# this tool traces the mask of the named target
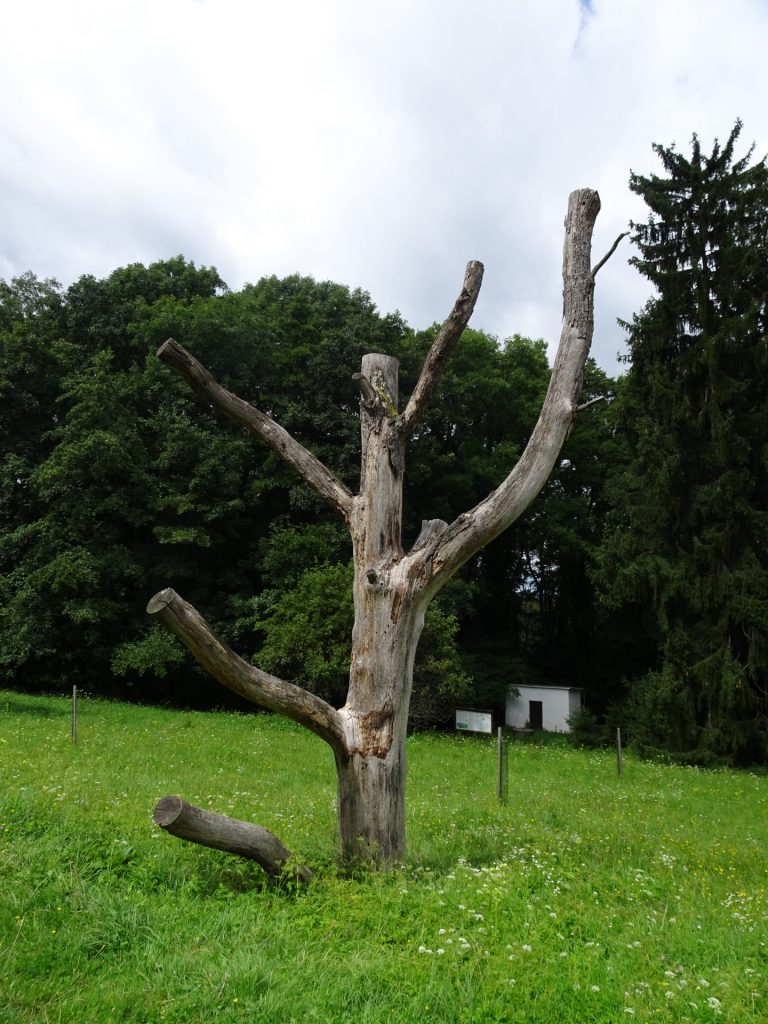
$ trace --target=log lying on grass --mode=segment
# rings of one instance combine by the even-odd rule
[[[309,882],[313,874],[307,867],[299,865],[288,867],[292,855],[276,836],[261,826],[214,813],[195,807],[177,796],[170,795],[162,798],[156,805],[153,816],[156,824],[174,836],[202,845],[238,855],[254,860],[272,877],[280,877],[286,874],[295,876],[298,881]]]

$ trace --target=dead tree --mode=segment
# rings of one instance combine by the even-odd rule
[[[404,552],[401,540],[403,478],[407,444],[434,390],[446,360],[468,322],[478,296],[483,273],[482,263],[469,262],[460,295],[434,342],[405,410],[398,411],[398,360],[382,354],[366,354],[356,378],[360,393],[362,458],[359,493],[353,495],[332,472],[268,416],[224,389],[194,357],[171,338],[160,349],[157,356],[186,381],[205,402],[260,438],[294,468],[346,523],[352,539],[354,563],[354,621],[348,694],[344,706],[337,709],[304,689],[256,669],[217,639],[201,615],[170,588],[153,597],[147,608],[188,647],[199,663],[229,689],[260,706],[293,719],[323,738],[333,750],[337,772],[339,830],[342,859],[347,862],[364,858],[380,864],[402,861],[405,853],[405,744],[414,659],[428,603],[466,561],[521,516],[546,481],[578,413],[583,371],[592,340],[594,279],[602,261],[592,270],[590,256],[592,232],[600,204],[597,192],[584,188],[571,194],[566,218],[563,267],[564,304],[562,334],[544,405],[526,448],[507,478],[484,500],[449,524],[437,519],[425,521],[413,547]]]

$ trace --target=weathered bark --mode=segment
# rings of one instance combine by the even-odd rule
[[[361,387],[361,481],[350,518],[354,565],[353,593],[355,614],[347,700],[340,712],[345,722],[346,750],[336,757],[339,827],[342,857],[345,861],[372,860],[381,863],[403,860],[405,850],[405,741],[414,656],[423,621],[416,604],[414,586],[405,573],[401,539],[404,439],[398,416],[398,361],[381,353],[364,356],[361,375],[375,395],[375,400],[367,387]]]
[[[364,566],[355,566],[355,614],[348,700],[340,712],[345,722],[346,750],[336,755],[339,831],[343,861],[371,860],[381,863],[402,861],[405,854],[405,742],[415,654],[424,619],[417,592],[404,573],[404,558],[390,567],[378,567],[375,581],[368,580]]]
[[[310,882],[313,873],[305,866],[285,867],[291,862],[292,854],[274,834],[261,826],[203,810],[190,804],[177,796],[170,795],[162,798],[156,805],[153,817],[156,824],[174,836],[205,846],[245,857],[254,860],[272,877],[280,877],[288,874],[303,882]]]
[[[363,745],[346,756],[336,758],[338,822],[341,858],[344,864],[366,863],[387,864],[403,862],[405,854],[405,729],[391,718],[385,724],[380,753],[373,749],[378,726],[372,713],[365,728]]]
[[[294,718],[325,739],[333,749],[337,768],[339,832],[344,861],[372,860],[380,864],[401,861],[405,853],[405,740],[415,655],[428,602],[462,564],[509,525],[525,510],[546,480],[577,413],[583,370],[592,339],[594,274],[590,266],[591,235],[600,204],[597,193],[587,188],[570,194],[563,257],[564,319],[561,341],[541,415],[521,459],[497,490],[451,524],[428,519],[410,553],[403,551],[401,537],[403,479],[406,444],[473,309],[482,279],[482,264],[469,262],[460,296],[432,346],[404,414],[398,412],[397,360],[382,354],[365,355],[359,375],[362,456],[359,494],[353,496],[327,469],[273,421],[220,387],[204,367],[171,339],[158,352],[209,403],[256,434],[287,460],[346,520],[352,539],[354,562],[354,621],[348,695],[345,705],[338,711],[300,688],[259,671],[218,641],[200,615],[169,589],[153,597],[148,609],[186,644],[201,664],[225,685],[258,704]]]

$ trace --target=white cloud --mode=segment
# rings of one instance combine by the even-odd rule
[[[768,78],[763,53],[768,18],[761,0],[732,0],[727,9],[711,0],[593,0],[589,14],[576,0],[474,0],[391,1],[285,0],[279,5],[245,0],[167,0],[124,4],[71,0],[66,4],[31,1],[6,13],[0,48],[0,87],[6,100],[0,113],[0,274],[7,277],[28,269],[68,282],[83,273],[105,274],[119,265],[182,253],[200,263],[214,264],[234,288],[263,274],[300,272],[364,287],[385,312],[398,307],[416,328],[443,317],[456,294],[468,258],[486,263],[486,281],[473,323],[501,336],[521,332],[555,341],[559,332],[562,225],[569,190],[589,184],[599,189],[604,204],[595,235],[595,256],[601,256],[631,217],[643,217],[642,204],[627,191],[628,170],[654,171],[653,140],[686,148],[694,130],[707,146],[743,117],[745,146],[756,138],[759,156],[767,149],[762,109]],[[648,291],[626,264],[627,242],[598,277],[595,354],[610,371],[623,340],[615,318],[630,318]]]

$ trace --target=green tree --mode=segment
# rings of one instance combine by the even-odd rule
[[[525,545],[522,551],[525,570],[518,596],[517,615],[520,654],[536,679],[584,687],[591,708],[602,708],[606,702],[606,689],[612,670],[606,651],[606,629],[597,604],[593,571],[601,541],[606,512],[606,489],[615,467],[614,412],[615,383],[590,359],[585,367],[582,401],[595,403],[582,412],[556,466],[530,516],[523,521]]]
[[[549,479],[530,511],[470,562],[441,598],[460,623],[459,641],[468,670],[474,679],[476,703],[502,707],[510,684],[535,681],[587,685],[594,695],[612,671],[603,654],[605,634],[599,627],[591,570],[603,526],[606,480],[612,468],[613,422],[611,403],[616,384],[590,359],[585,368],[582,401],[605,398],[580,414]],[[534,426],[551,377],[545,342],[515,335],[501,343],[480,330],[466,330],[439,382],[437,399],[422,421],[409,450],[406,484],[406,527],[414,536],[421,520],[434,508],[449,517],[476,503],[502,475],[503,467],[519,457]],[[434,327],[407,340],[403,356],[403,375],[407,385],[435,335]]]
[[[356,390],[351,378],[367,338],[383,349],[396,350],[405,327],[398,317],[381,318],[366,294],[308,278],[266,279],[232,294],[212,268],[196,268],[179,257],[150,265],[121,268],[103,280],[85,276],[65,291],[30,275],[0,285],[0,454],[4,472],[0,490],[0,668],[5,684],[60,690],[75,683],[94,692],[193,703],[221,703],[220,691],[164,631],[150,625],[143,611],[148,594],[169,581],[206,604],[208,614],[228,641],[240,640],[241,607],[255,594],[274,586],[285,567],[267,541],[276,532],[317,528],[325,542],[322,562],[336,559],[327,530],[340,532],[321,503],[269,452],[254,446],[238,428],[228,428],[163,371],[154,354],[169,334],[179,334],[232,387],[269,412],[279,413],[344,473],[359,436]],[[324,410],[314,433],[308,410]],[[349,558],[349,539],[344,533],[343,559]],[[242,640],[253,647],[253,633]]]
[[[416,536],[422,519],[436,513],[447,519],[476,504],[504,474],[504,468],[518,459],[535,425],[550,375],[545,342],[514,336],[502,342],[477,329],[467,329],[438,381],[435,398],[413,438],[408,457],[405,496],[405,535]],[[531,660],[521,652],[519,611],[526,578],[531,515],[514,524],[466,566],[440,596],[441,606],[455,616],[460,626],[459,641],[467,670],[474,680],[474,701],[484,706],[503,707],[508,686],[526,677],[522,659]],[[405,388],[411,388],[437,331],[435,326],[408,339],[401,356]]]
[[[63,294],[52,282],[37,282],[29,275],[0,288],[3,314],[2,379],[10,400],[3,404],[2,457],[8,471],[0,548],[0,584],[3,598],[0,619],[0,669],[6,681],[34,688],[58,689],[75,683],[99,692],[123,692],[111,668],[127,672],[136,635],[146,630],[139,608],[155,567],[174,572],[161,536],[163,503],[172,487],[156,475],[155,466],[163,450],[170,408],[189,408],[199,422],[206,414],[161,376],[142,322],[149,300],[164,292],[180,307],[218,292],[218,275],[174,260],[144,268],[136,266],[116,272],[103,282],[83,279]],[[156,630],[151,667],[154,672],[184,660]],[[226,447],[217,430],[214,441],[222,450],[216,466],[226,466]],[[149,647],[139,661],[146,673]],[[191,429],[183,437],[198,443]],[[205,450],[197,443],[196,456]]]
[[[768,170],[765,159],[751,163],[752,151],[737,159],[733,153],[742,127],[738,121],[725,143],[706,155],[694,135],[690,158],[662,145],[653,146],[665,171],[664,176],[631,174],[630,186],[651,208],[648,221],[632,225],[639,254],[632,262],[655,286],[656,294],[628,326],[631,367],[620,393],[619,422],[630,453],[626,470],[616,483],[608,542],[603,553],[602,578],[610,604],[634,612],[638,630],[648,641],[647,675],[633,683],[628,708],[635,737],[648,746],[666,747],[693,758],[721,757],[747,761],[768,757],[766,726],[768,680],[768,348],[766,344],[768,280]],[[664,731],[651,725],[659,711],[672,724]]]
[[[75,361],[76,353],[60,337],[63,303],[60,289],[56,281],[40,281],[30,273],[8,282],[0,281],[0,461],[0,533],[6,533],[11,527],[34,518],[36,507],[29,481],[35,467],[51,449],[49,433],[56,424],[56,401],[62,377]]]

